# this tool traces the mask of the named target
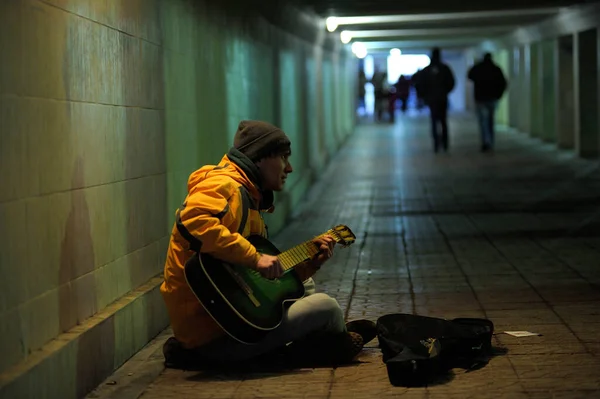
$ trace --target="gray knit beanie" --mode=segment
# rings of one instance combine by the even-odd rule
[[[234,138],[234,147],[244,154],[254,162],[270,156],[290,152],[291,144],[289,139],[285,133],[279,128],[267,122],[250,120],[244,120],[240,122]]]

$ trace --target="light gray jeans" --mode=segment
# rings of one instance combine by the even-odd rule
[[[201,358],[218,362],[234,362],[247,360],[267,353],[284,346],[290,342],[300,339],[312,333],[319,332],[325,332],[338,333],[346,331],[343,312],[339,305],[337,300],[323,293],[315,293],[314,283],[312,279],[305,281],[306,295],[301,299],[295,302],[288,307],[280,326],[268,334],[261,342],[251,345],[243,344],[228,336],[219,339],[195,350]]]

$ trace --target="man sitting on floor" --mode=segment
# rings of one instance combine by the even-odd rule
[[[260,121],[241,121],[235,135],[234,145],[218,164],[204,166],[191,174],[188,183],[188,194],[178,214],[178,223],[172,229],[161,291],[166,304],[174,334],[165,344],[163,350],[168,367],[186,368],[196,364],[227,364],[245,361],[283,350],[293,358],[315,363],[339,364],[349,362],[359,353],[364,344],[375,337],[375,324],[365,319],[345,324],[343,312],[335,299],[323,293],[315,293],[312,277],[332,255],[335,242],[329,235],[313,240],[320,252],[313,258],[295,268],[306,289],[306,295],[286,308],[282,323],[257,344],[248,345],[231,338],[206,311],[187,284],[183,267],[194,254],[189,242],[180,232],[181,227],[202,244],[200,251],[228,263],[245,266],[257,271],[265,278],[272,279],[282,275],[283,270],[278,257],[260,253],[246,238],[253,235],[267,236],[267,231],[261,213],[273,211],[273,191],[282,191],[288,175],[294,171],[290,163],[291,142],[282,130],[268,123]],[[245,194],[256,205],[244,210]]]

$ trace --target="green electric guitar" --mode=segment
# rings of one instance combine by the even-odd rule
[[[271,280],[263,277],[257,272],[243,266],[226,263],[206,254],[195,255],[185,264],[185,275],[189,286],[208,313],[231,337],[243,343],[252,344],[258,342],[280,325],[283,317],[286,303],[302,298],[305,293],[303,283],[295,272],[294,267],[313,257],[319,251],[312,239],[281,253],[271,242],[260,236],[251,236],[248,240],[262,253],[278,257],[285,271],[280,278]],[[357,239],[347,226],[339,225],[322,234],[332,236],[343,248],[351,244]]]

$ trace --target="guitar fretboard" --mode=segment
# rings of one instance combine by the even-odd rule
[[[288,270],[309,259],[310,259],[317,254],[319,250],[316,244],[311,240],[309,240],[298,245],[281,253],[277,256],[284,270]],[[321,235],[329,234],[329,230],[328,232]]]

